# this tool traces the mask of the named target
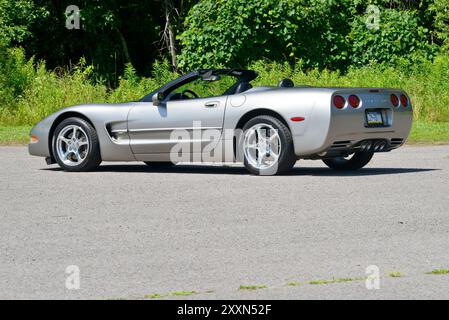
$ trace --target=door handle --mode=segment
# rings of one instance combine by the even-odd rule
[[[205,107],[208,108],[214,108],[218,107],[220,103],[217,101],[213,101],[215,102],[209,102],[205,103]]]

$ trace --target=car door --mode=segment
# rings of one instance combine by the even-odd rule
[[[224,117],[227,100],[227,96],[171,101],[155,106],[151,103],[147,102],[136,102],[128,116],[128,128],[131,148],[137,159],[145,159],[138,155],[165,154],[169,154],[174,146],[179,145],[180,141],[171,136],[173,131],[178,130],[182,130],[189,133],[189,140],[183,139],[182,143],[188,143],[199,142],[202,148],[211,143],[211,139],[203,136],[204,130],[218,130],[221,135],[223,127]],[[196,148],[189,149],[194,152]],[[214,139],[214,143],[219,143]]]

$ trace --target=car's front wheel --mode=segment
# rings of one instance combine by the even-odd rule
[[[240,139],[240,151],[243,158],[244,164],[248,171],[257,175],[274,175],[283,173],[292,169],[297,160],[293,148],[293,139],[290,130],[283,122],[276,118],[271,116],[257,116],[246,123],[243,129],[243,133]]]
[[[102,160],[101,159],[99,143],[97,133],[90,123],[80,118],[68,118],[61,122],[54,131],[52,147],[53,149],[53,155],[60,167],[67,171],[76,172],[90,171],[96,169],[100,164]]]
[[[360,169],[366,166],[371,160],[374,154],[373,152],[357,152],[347,157],[340,157],[323,159],[323,162],[330,168],[335,170],[346,171],[352,171]]]

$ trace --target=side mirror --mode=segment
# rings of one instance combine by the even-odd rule
[[[163,93],[164,92],[157,92],[157,93],[153,95],[152,100],[154,106],[159,106],[162,101],[163,101],[165,97]]]

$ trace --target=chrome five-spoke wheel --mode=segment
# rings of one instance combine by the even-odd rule
[[[278,131],[270,125],[264,123],[260,123],[253,126],[245,133],[244,144],[244,155],[248,162],[255,168],[259,170],[267,169],[277,164],[281,153],[281,147],[282,149],[281,140]]]
[[[289,171],[294,165],[297,160],[293,148],[293,140],[289,129],[286,124],[276,117],[266,115],[262,115],[249,120],[243,127],[243,135],[240,136],[240,150],[238,156],[240,159],[243,155],[244,166],[252,173],[258,175],[274,175]]]
[[[86,133],[80,126],[76,125],[69,125],[59,132],[56,143],[57,152],[59,157],[64,164],[68,166],[77,166],[83,162],[87,158],[89,150],[89,141],[88,137]]]
[[[53,138],[53,155],[58,164],[64,169],[68,171],[73,171],[77,172],[82,171],[88,171],[93,170],[98,167],[101,162],[100,146],[98,136],[95,129],[90,123],[83,119],[73,117],[62,121],[55,130]]]

